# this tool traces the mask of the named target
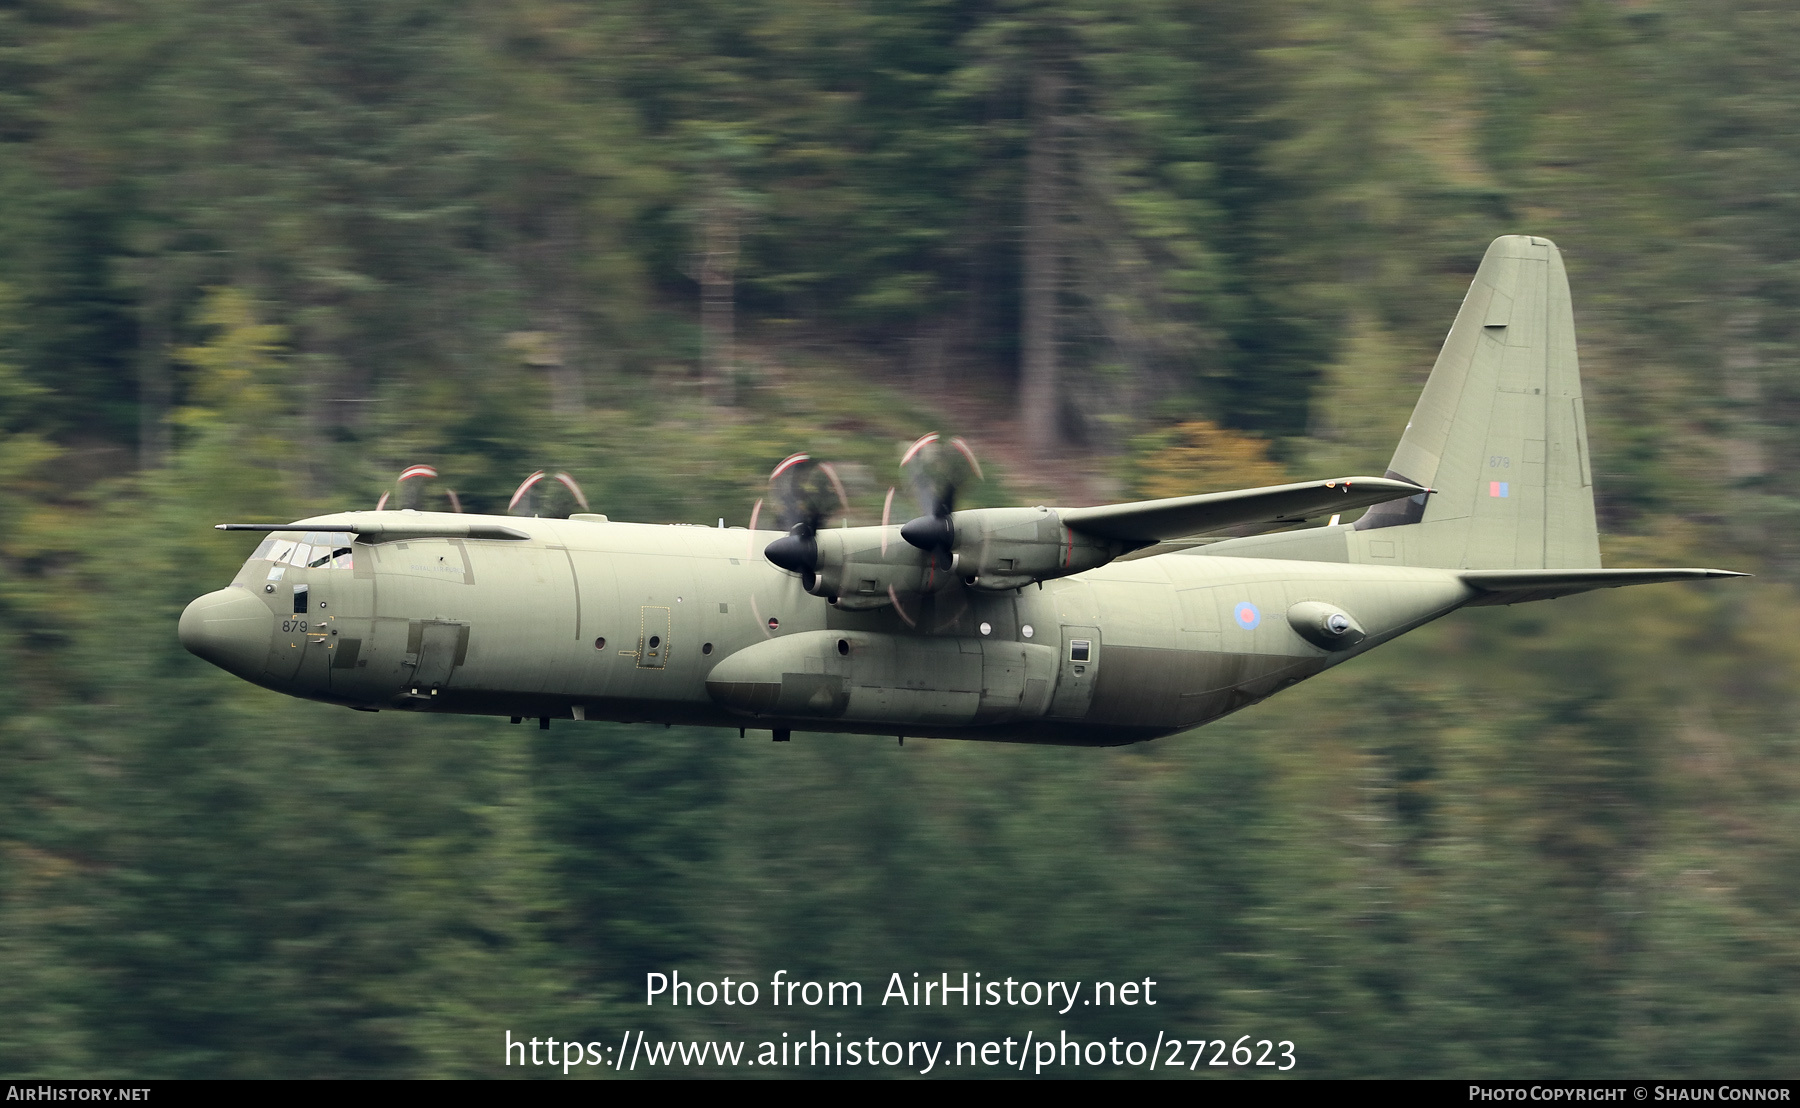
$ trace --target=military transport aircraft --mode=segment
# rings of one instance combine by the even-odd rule
[[[620,523],[590,512],[550,519],[411,510],[352,511],[281,524],[224,524],[220,529],[270,532],[229,586],[191,602],[178,625],[186,649],[240,677],[283,693],[358,708],[528,717],[764,728],[779,742],[799,730],[1102,746],[1129,743],[1189,729],[1251,704],[1459,608],[1549,599],[1604,587],[1743,575],[1715,569],[1601,569],[1570,294],[1559,250],[1544,238],[1508,235],[1490,245],[1384,477],[1345,478],[1096,507],[955,508],[956,487],[976,466],[964,443],[927,436],[905,458],[923,513],[903,525],[827,526],[842,492],[830,467],[799,454],[776,468],[770,496],[779,531],[737,528]],[[1194,544],[1192,536],[1325,518],[1329,524]],[[1353,524],[1336,517],[1369,506]]]

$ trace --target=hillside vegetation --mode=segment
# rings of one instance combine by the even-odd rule
[[[0,999],[0,1071],[21,1076],[505,1076],[501,1033],[617,1042],[623,1033],[778,1040],[782,1032],[973,1039],[1042,1034],[1291,1039],[1304,1076],[1793,1076],[1800,1031],[1800,500],[1780,474],[1800,471],[1800,8],[1764,0],[658,0],[27,0],[0,8]],[[185,602],[226,582],[249,545],[208,525],[372,505],[404,464],[431,462],[471,510],[499,511],[527,472],[566,469],[615,520],[743,524],[772,464],[798,448],[844,462],[857,512],[870,521],[905,443],[927,429],[966,434],[995,465],[981,502],[1181,492],[1382,470],[1486,243],[1504,232],[1556,239],[1571,269],[1608,565],[1722,565],[1759,577],[1465,612],[1201,732],[1100,752],[799,734],[785,747],[734,732],[360,714],[263,692],[186,655],[174,635]],[[889,973],[1160,982],[1158,1006],[1067,1014],[878,1006]],[[863,1010],[643,1008],[645,972],[864,982]]]

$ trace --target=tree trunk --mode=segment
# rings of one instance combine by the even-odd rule
[[[1746,297],[1744,307],[1734,312],[1726,323],[1727,338],[1723,358],[1724,393],[1733,408],[1724,448],[1728,477],[1737,485],[1765,476],[1768,470],[1762,443],[1757,433],[1762,404],[1759,376],[1761,360],[1757,346],[1760,327],[1759,311],[1754,301]]]
[[[728,197],[721,194],[709,208],[705,217],[705,237],[700,276],[702,303],[702,389],[707,401],[727,406],[734,402],[734,279],[739,247],[738,214]]]
[[[549,292],[548,328],[552,338],[551,350],[554,356],[547,368],[551,386],[553,414],[579,418],[585,411],[585,397],[578,316],[575,304],[580,237],[569,201],[559,196],[557,209],[551,215],[548,248],[551,264],[547,267],[554,283]]]
[[[139,341],[138,425],[139,469],[144,470],[159,468],[167,463],[170,448],[168,418],[172,397],[172,386],[168,361],[170,340],[169,316],[170,306],[168,263],[160,258],[153,261],[147,299],[140,322]]]
[[[1060,397],[1057,339],[1057,303],[1060,284],[1061,243],[1058,228],[1061,212],[1061,129],[1059,116],[1064,84],[1059,64],[1041,55],[1034,61],[1029,90],[1030,137],[1026,165],[1020,401],[1026,442],[1040,454],[1050,454],[1059,439]]]

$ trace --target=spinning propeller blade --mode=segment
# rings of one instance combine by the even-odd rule
[[[430,465],[417,464],[406,467],[397,478],[395,490],[384,491],[376,506],[377,511],[386,509],[391,498],[399,509],[418,510],[423,502],[426,483],[439,477],[439,472]],[[444,491],[453,512],[461,513],[463,509],[455,491],[447,488]]]
[[[765,547],[764,556],[778,567],[801,575],[808,585],[818,566],[817,533],[832,515],[847,511],[848,504],[842,483],[830,465],[815,460],[807,453],[795,453],[779,464],[771,474],[769,499],[775,512],[776,526],[789,532]]]
[[[901,536],[910,544],[931,555],[933,567],[942,570],[950,569],[955,538],[953,519],[958,491],[972,479],[983,479],[982,470],[973,452],[961,437],[946,440],[934,431],[920,438],[906,451],[901,463],[916,496],[922,514],[901,526]]]
[[[552,499],[550,495],[555,492],[548,483],[551,479],[564,487],[584,512],[590,510],[588,501],[579,485],[569,473],[558,471],[553,473],[539,469],[526,478],[517,488],[508,503],[507,513],[517,515],[562,515],[562,512],[546,513],[549,504],[538,501]]]

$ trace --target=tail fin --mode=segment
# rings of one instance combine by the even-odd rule
[[[1560,252],[1548,239],[1506,235],[1490,245],[1394,455],[1386,476],[1429,487],[1432,493],[1373,507],[1347,535],[1352,562],[1474,569],[1574,569],[1600,566],[1588,448],[1569,288]]]

